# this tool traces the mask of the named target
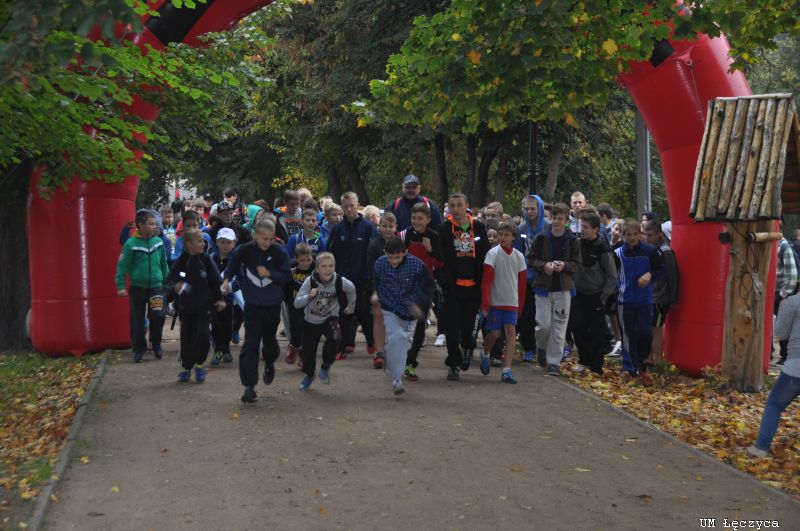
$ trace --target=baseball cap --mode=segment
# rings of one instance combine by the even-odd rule
[[[217,204],[217,209],[216,207],[217,212],[218,212],[226,210],[232,210],[234,209],[234,205],[230,202],[223,200]]]
[[[213,199],[213,195],[211,193],[207,193],[203,195],[204,200],[208,201]]]
[[[408,174],[403,180],[403,185],[411,184],[415,184],[419,185],[420,181],[418,177],[412,174]]]
[[[219,230],[216,238],[217,240],[224,239],[232,241],[236,241],[236,235],[234,231],[230,228],[223,228]]]

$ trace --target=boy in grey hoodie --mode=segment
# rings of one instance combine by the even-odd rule
[[[331,253],[323,252],[317,256],[315,272],[304,281],[294,301],[295,308],[304,308],[304,320],[302,328],[302,346],[301,355],[303,370],[306,375],[299,386],[299,390],[307,390],[315,378],[316,364],[316,352],[322,335],[326,338],[323,348],[323,358],[319,376],[323,383],[330,384],[329,370],[333,363],[341,341],[341,333],[339,319],[341,306],[345,306],[343,313],[350,316],[354,313],[356,298],[356,288],[350,280],[335,274],[335,258]]]

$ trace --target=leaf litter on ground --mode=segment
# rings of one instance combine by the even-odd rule
[[[100,360],[98,356],[51,358],[36,353],[26,354],[10,354],[0,353],[0,499],[13,506],[20,499],[26,502],[34,499],[40,494],[42,485],[53,478],[52,473],[60,452],[64,445],[73,419]]]
[[[702,378],[694,378],[681,374],[675,366],[667,362],[660,363],[646,378],[631,378],[619,372],[620,366],[618,362],[607,363],[602,378],[591,373],[577,374],[571,370],[574,360],[568,359],[562,368],[562,372],[569,381],[623,410],[643,420],[743,472],[750,474],[766,484],[789,492],[800,499],[800,401],[796,400],[783,412],[779,429],[773,441],[769,458],[764,459],[751,456],[746,450],[755,440],[769,391],[779,371],[773,366],[765,377],[765,390],[754,393],[741,393],[728,387],[717,369],[707,368]]]

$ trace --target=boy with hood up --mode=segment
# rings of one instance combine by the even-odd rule
[[[514,248],[520,251],[525,256],[527,268],[525,301],[523,311],[520,317],[518,327],[520,343],[525,351],[523,357],[523,362],[533,362],[535,358],[536,347],[535,330],[535,299],[532,295],[532,284],[536,276],[528,257],[532,245],[536,236],[543,233],[548,229],[550,224],[545,218],[544,201],[537,195],[529,195],[522,200],[522,209],[525,217],[523,222],[518,226],[517,237],[514,243]]]

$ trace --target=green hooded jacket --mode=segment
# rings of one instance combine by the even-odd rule
[[[166,253],[163,242],[159,237],[155,236],[145,241],[138,230],[125,242],[119,258],[115,278],[117,290],[125,289],[125,276],[130,274],[130,285],[142,288],[160,288],[169,272],[166,257]]]

